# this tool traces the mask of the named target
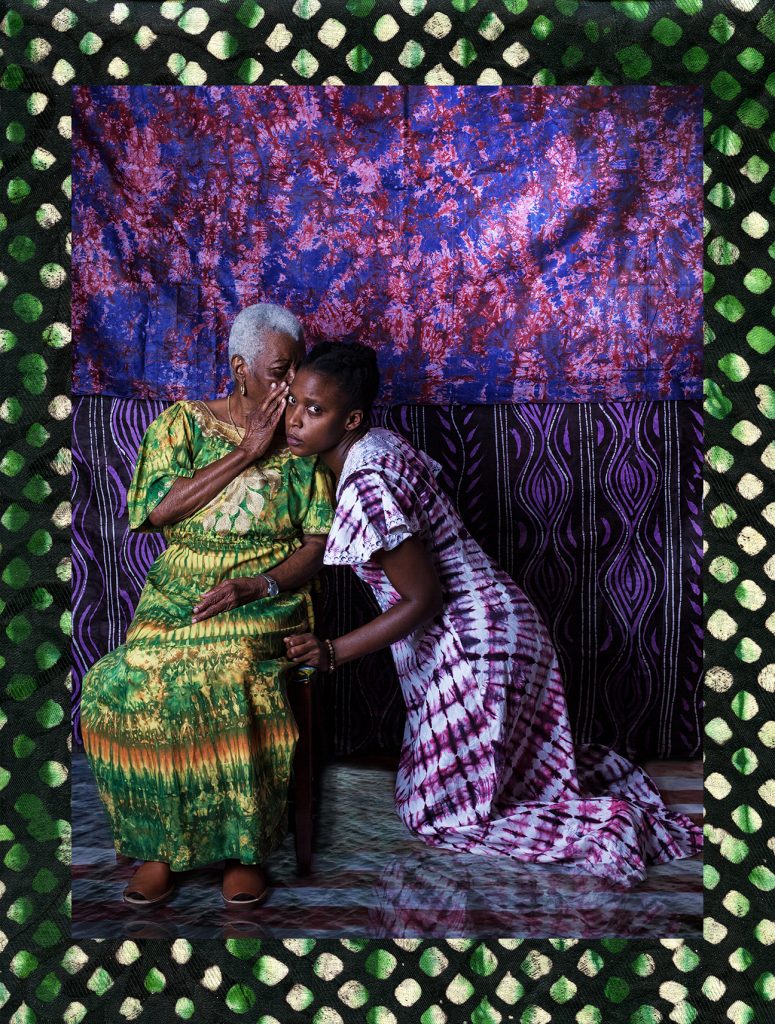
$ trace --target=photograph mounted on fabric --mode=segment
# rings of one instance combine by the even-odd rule
[[[701,929],[702,412],[702,90],[676,87],[137,87],[73,89],[73,387],[74,933],[80,937],[466,935],[697,937]],[[153,521],[154,508],[242,445],[254,386],[233,369],[256,303],[271,320],[254,329],[265,347],[338,341],[375,351],[381,380],[367,438],[375,454],[388,441],[402,468],[394,480],[412,532],[430,548],[444,579],[467,579],[465,595],[446,591],[437,633],[412,634],[422,665],[404,640],[306,679],[294,679],[280,637],[303,606],[319,638],[340,638],[366,625],[395,600],[345,536],[355,513],[325,494],[326,469],[272,448],[186,518]],[[223,610],[203,624],[190,621],[196,602],[226,581],[270,572],[306,534],[323,535],[332,522],[326,565],[313,585]],[[221,899],[221,859],[265,864],[268,885],[260,905],[233,907]],[[418,465],[431,466],[431,491],[415,492]],[[298,364],[287,353],[279,372],[292,385]],[[173,870],[157,877],[137,868],[157,861]],[[503,569],[502,607],[489,585]]]

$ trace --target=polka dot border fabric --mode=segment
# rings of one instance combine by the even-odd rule
[[[386,1024],[398,1021],[545,1024],[763,1022],[773,1017],[775,921],[768,896],[775,887],[773,861],[775,633],[775,382],[773,378],[775,234],[775,12],[765,0],[624,0],[598,4],[568,0],[336,0],[123,3],[10,0],[0,22],[0,98],[3,108],[0,179],[0,383],[2,522],[0,778],[5,810],[0,828],[0,946],[5,967],[0,984],[2,1016],[13,1024],[183,1020]],[[69,936],[68,636],[71,571],[69,556],[69,427],[70,89],[73,84],[254,84],[702,84],[705,91],[705,414],[706,772],[705,935],[701,943],[655,938],[651,941],[495,938],[491,939],[341,941],[234,939],[221,944],[145,940],[72,942]]]

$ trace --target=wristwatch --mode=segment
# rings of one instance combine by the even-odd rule
[[[268,574],[260,574],[262,578],[266,581],[267,587],[267,592],[266,596],[273,598],[279,595],[280,589],[276,580]]]

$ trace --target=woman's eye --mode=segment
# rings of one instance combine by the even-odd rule
[[[288,404],[292,406],[296,404],[296,400],[293,396],[289,394],[287,397],[287,400]]]
[[[314,414],[315,415],[319,414],[321,411],[320,407],[316,405],[311,405],[309,408],[310,413]]]

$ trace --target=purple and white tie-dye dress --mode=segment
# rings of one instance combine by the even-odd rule
[[[455,509],[436,481],[439,465],[389,430],[372,429],[349,450],[337,492],[337,507],[325,554],[326,564],[348,564],[373,591],[383,612],[401,599],[371,555],[379,549],[392,549],[413,534],[420,538],[431,553],[444,591],[444,612],[430,623],[391,647],[408,714],[396,784],[396,808],[405,825],[429,845],[472,853],[506,855],[525,862],[564,864],[574,871],[591,873],[628,887],[645,878],[645,865],[690,857],[702,851],[702,831],[687,816],[668,810],[647,773],[609,748],[595,744],[574,746],[557,657],[547,631],[534,606],[512,580],[493,563],[467,531]]]

